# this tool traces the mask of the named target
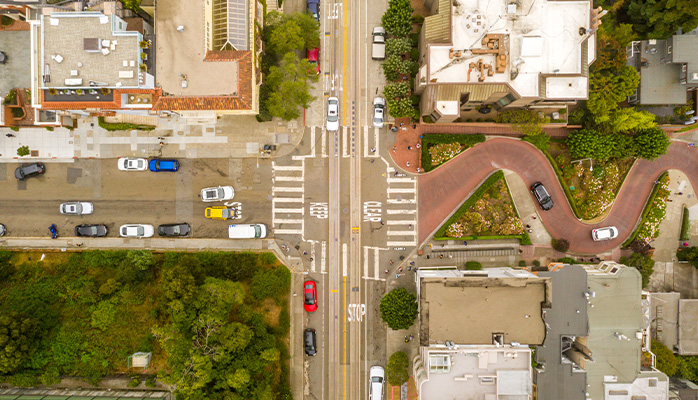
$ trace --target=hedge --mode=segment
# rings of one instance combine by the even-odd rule
[[[682,222],[680,234],[680,240],[684,241],[689,240],[690,236],[689,230],[690,226],[689,216],[689,212],[688,208],[684,206],[683,209]]]
[[[424,134],[421,140],[421,163],[422,167],[425,172],[431,171],[443,163],[433,167],[431,161],[431,156],[428,151],[429,144],[444,144],[459,143],[467,147],[465,150],[476,145],[477,144],[485,141],[485,135],[481,134]]]
[[[498,170],[487,178],[463,204],[439,229],[434,236],[434,240],[482,240],[505,239],[519,239],[522,245],[532,245],[529,235],[525,232],[521,235],[503,235],[481,236],[453,237],[449,237],[445,236],[446,229],[452,224],[459,220],[461,216],[477,202],[487,190],[493,186],[499,179],[504,179],[504,171]]]
[[[108,131],[136,130],[147,131],[153,130],[157,127],[148,125],[139,125],[127,123],[109,123],[104,121],[104,117],[99,117],[98,120],[99,126]]]
[[[638,229],[642,224],[644,220],[649,212],[657,193],[660,186],[659,184],[654,184],[654,185],[641,214],[640,220],[636,225],[631,235],[622,243],[621,247],[626,247],[636,239],[638,233]],[[659,181],[669,173],[663,172],[655,181]]]

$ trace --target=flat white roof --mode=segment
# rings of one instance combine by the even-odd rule
[[[452,6],[452,45],[437,45],[429,47],[429,76],[427,80],[442,83],[477,83],[479,74],[476,68],[470,70],[470,63],[476,63],[480,60],[495,69],[496,59],[494,54],[471,54],[472,49],[485,49],[482,40],[486,34],[499,34],[508,35],[505,45],[507,49],[506,71],[485,77],[485,82],[509,83],[521,97],[539,96],[539,74],[581,74],[582,44],[588,37],[587,33],[580,34],[580,28],[588,30],[590,22],[590,1],[562,1],[522,0],[514,13],[506,0],[459,0],[459,6]],[[452,50],[462,52],[460,57],[450,57]],[[511,79],[512,71],[518,70],[518,75]],[[564,98],[576,97],[574,92]]]
[[[546,77],[546,98],[553,99],[587,99],[588,78],[583,76],[566,76],[564,77]]]

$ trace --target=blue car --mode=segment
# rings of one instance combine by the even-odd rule
[[[149,161],[149,167],[150,171],[156,172],[167,171],[174,172],[178,171],[179,167],[179,162],[176,160],[153,159]]]
[[[307,8],[310,13],[311,13],[318,23],[320,22],[320,0],[307,0]]]

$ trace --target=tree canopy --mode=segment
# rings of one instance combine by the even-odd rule
[[[386,368],[386,379],[390,385],[399,386],[406,382],[409,377],[409,360],[407,354],[401,351],[392,354],[389,359]]]
[[[656,358],[656,368],[670,377],[675,375],[677,373],[679,364],[678,365],[678,360],[671,350],[667,348],[664,344],[655,340],[651,340],[651,351],[655,354]]]
[[[653,267],[655,263],[651,256],[640,254],[642,253],[634,253],[629,257],[622,257],[620,262],[625,265],[636,268],[641,273],[642,279],[642,287],[644,288],[648,285],[650,277],[653,272]]]
[[[627,16],[633,24],[634,30],[646,37],[659,39],[669,37],[680,28],[684,32],[689,32],[698,27],[698,9],[694,0],[629,0],[627,8]]]
[[[417,314],[417,308],[416,297],[404,288],[397,288],[388,293],[381,299],[380,306],[381,317],[392,330],[406,329],[413,325]]]
[[[411,6],[410,0],[389,0],[387,9],[381,19],[382,25],[388,34],[390,34],[396,37],[405,37],[411,32],[412,26],[412,14],[414,10]]]
[[[583,129],[570,133],[566,141],[570,151],[570,155],[573,160],[588,158],[600,161],[604,161],[610,158],[621,159],[637,157],[650,160],[654,159],[666,153],[670,142],[664,131],[656,127],[639,130],[633,136],[620,133],[604,133],[591,129]]]
[[[0,314],[0,374],[8,374],[14,372],[18,369],[27,358],[34,347],[34,342],[38,332],[38,325],[35,319],[12,312]]]
[[[299,60],[294,52],[286,53],[278,66],[271,66],[266,85],[272,90],[269,96],[267,103],[268,109],[272,116],[279,117],[285,120],[292,120],[301,116],[301,109],[308,108],[315,97],[309,93],[310,83],[318,81],[318,76],[308,72],[313,70],[313,68],[307,59]]]

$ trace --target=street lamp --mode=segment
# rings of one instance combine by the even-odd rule
[[[593,160],[590,158],[585,158],[583,159],[571,161],[572,163],[576,162],[580,162],[580,163],[585,160],[589,160],[590,162],[590,171],[594,172],[593,171]]]

